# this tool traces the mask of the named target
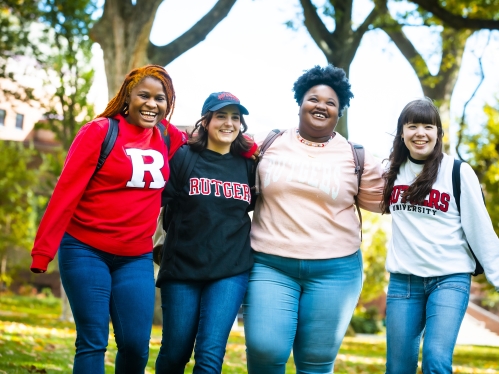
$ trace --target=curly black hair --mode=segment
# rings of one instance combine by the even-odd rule
[[[337,95],[340,103],[339,108],[339,116],[341,117],[345,108],[350,105],[350,99],[354,97],[353,93],[351,91],[351,86],[344,70],[340,68],[335,67],[331,64],[323,67],[317,65],[307,71],[297,79],[293,86],[294,97],[298,104],[301,106],[305,93],[311,88],[318,85],[326,85],[332,88]]]

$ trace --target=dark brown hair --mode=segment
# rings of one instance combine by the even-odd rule
[[[429,193],[436,180],[443,155],[442,150],[442,145],[443,131],[441,121],[438,110],[429,98],[412,101],[405,106],[398,119],[396,135],[395,135],[391,152],[388,159],[389,163],[389,168],[383,175],[385,182],[382,201],[380,206],[383,213],[390,213],[389,206],[393,187],[401,166],[407,159],[410,153],[402,138],[403,126],[409,123],[415,123],[432,124],[437,126],[437,140],[434,149],[425,161],[423,169],[421,173],[405,192],[402,198],[415,204],[421,204]]]
[[[171,119],[175,104],[175,93],[171,78],[167,72],[162,66],[156,65],[147,65],[142,67],[131,70],[126,76],[116,96],[111,99],[103,113],[100,114],[96,117],[113,117],[118,114],[126,115],[125,113],[128,109],[128,105],[126,102],[127,97],[135,86],[137,86],[144,78],[151,77],[158,80],[162,83],[166,97],[167,107],[165,117],[169,115]]]
[[[198,120],[190,134],[190,138],[187,142],[195,152],[200,152],[206,149],[208,144],[208,132],[204,126],[208,126],[212,119],[215,112],[210,111]],[[247,131],[247,125],[242,114],[240,116],[242,130],[238,134],[236,138],[232,143],[230,147],[230,153],[238,156],[250,150],[253,144],[252,144],[251,140],[242,135]]]

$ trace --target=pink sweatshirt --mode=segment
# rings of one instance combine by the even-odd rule
[[[323,148],[308,146],[297,140],[296,129],[290,129],[277,138],[265,154],[258,167],[260,195],[254,212],[251,233],[251,244],[255,251],[284,257],[302,259],[327,259],[347,256],[357,251],[360,246],[360,224],[354,207],[354,196],[357,192],[358,179],[354,171],[355,166],[351,147],[345,138],[338,134]],[[366,150],[364,167],[359,194],[359,201],[361,208],[374,212],[380,212],[379,205],[383,192],[382,166]],[[256,139],[260,145],[262,139]]]

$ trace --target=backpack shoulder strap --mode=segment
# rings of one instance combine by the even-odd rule
[[[263,155],[276,139],[277,137],[282,135],[284,131],[282,130],[276,129],[271,130],[265,139],[262,143],[260,150],[259,158],[263,156]]]
[[[108,118],[108,123],[109,121],[107,132],[104,140],[102,144],[98,161],[94,174],[98,172],[102,167],[114,146],[119,132],[119,121],[114,118]]]
[[[180,163],[180,168],[178,172],[179,177],[178,179],[180,187],[183,187],[188,181],[189,176],[191,173],[196,163],[199,156],[199,152],[194,152],[196,151],[191,150],[190,146],[183,146],[186,147],[185,154],[181,164]]]
[[[160,122],[156,125],[160,131],[162,137],[165,144],[166,144],[168,152],[170,151],[170,146],[171,142],[169,133],[164,125]]]
[[[354,201],[359,218],[361,234],[361,241],[362,239],[362,215],[360,209],[358,198],[359,189],[360,189],[362,175],[364,171],[365,151],[364,147],[362,145],[358,144],[348,141],[351,147],[354,160],[355,168],[355,174],[357,175],[358,189],[357,193],[354,197]]]
[[[454,197],[457,207],[459,214],[460,212],[460,204],[461,186],[460,169],[462,162],[461,160],[455,159],[454,160],[452,172],[452,179],[453,193]]]

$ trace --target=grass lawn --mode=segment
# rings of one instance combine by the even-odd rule
[[[0,295],[0,374],[35,373],[71,373],[74,350],[75,329],[74,324],[57,321],[60,311],[59,299]],[[335,373],[384,373],[385,344],[383,339],[372,338],[346,337],[343,343],[336,362]],[[457,346],[454,358],[454,373],[499,373],[499,347]],[[229,374],[246,373],[246,365],[244,339],[241,333],[233,332],[230,337],[225,358],[223,372]],[[159,350],[162,328],[154,326],[150,347],[150,357],[146,373],[154,373],[154,361]],[[106,373],[114,373],[114,358],[117,350],[111,334],[106,360]],[[286,373],[295,373],[291,358]],[[191,372],[192,362],[186,372]]]

